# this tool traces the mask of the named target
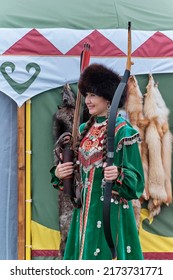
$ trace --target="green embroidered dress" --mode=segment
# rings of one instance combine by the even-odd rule
[[[98,117],[96,121],[91,128],[80,144],[79,155],[80,168],[82,176],[82,208],[78,209],[74,209],[64,255],[64,260],[110,260],[112,259],[110,250],[105,239],[103,225],[103,204],[104,186],[102,162],[102,156],[103,136],[107,120],[103,117]],[[120,173],[114,185],[111,202],[111,221],[112,233],[116,247],[118,260],[138,260],[143,259],[143,256],[140,244],[131,200],[139,198],[143,192],[144,186],[144,178],[142,164],[138,147],[139,134],[129,123],[118,115],[115,131],[115,151],[114,164],[119,167]],[[81,124],[80,130],[82,130],[85,124]]]

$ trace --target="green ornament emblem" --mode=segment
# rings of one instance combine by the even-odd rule
[[[9,67],[11,68],[11,72],[13,73],[15,69],[15,67],[14,63],[10,62],[5,62],[1,65],[0,70],[3,76],[9,84],[13,89],[15,91],[19,94],[21,94],[26,91],[35,80],[39,74],[41,70],[40,66],[38,64],[34,63],[30,63],[26,65],[26,70],[29,74],[31,68],[34,68],[35,70],[34,74],[25,82],[21,83],[16,82],[14,79],[12,79],[6,71],[6,68]]]

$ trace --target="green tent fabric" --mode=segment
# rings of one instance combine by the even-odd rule
[[[0,15],[0,28],[22,28],[26,27],[45,28],[51,28],[60,27],[77,29],[118,28],[127,28],[127,21],[131,21],[135,30],[172,30],[173,22],[172,13],[173,15],[173,6],[171,0],[165,1],[150,0],[142,1],[134,0],[130,1],[126,0],[96,0],[92,1],[74,0],[71,1],[67,0],[62,1],[58,0],[53,0],[49,1],[43,0],[36,0],[38,1],[30,0],[29,2],[25,0],[7,0],[1,4]]]

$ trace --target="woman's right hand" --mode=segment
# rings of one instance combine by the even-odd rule
[[[64,163],[59,163],[56,168],[55,171],[55,176],[59,178],[60,180],[65,178],[71,175],[72,174],[73,174],[74,169],[73,165],[73,162],[68,162]]]

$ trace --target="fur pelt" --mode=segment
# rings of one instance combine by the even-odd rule
[[[172,135],[169,129],[163,136],[162,139],[162,154],[163,166],[165,174],[165,189],[167,194],[167,198],[166,203],[169,204],[172,202],[172,192],[171,175],[171,168],[172,164],[171,160],[172,152]]]
[[[172,135],[169,129],[168,117],[170,112],[165,103],[158,88],[158,83],[155,83],[155,97],[156,103],[158,107],[159,116],[158,119],[158,123],[160,124],[162,132],[161,136],[162,146],[162,151],[161,149],[162,156],[163,166],[165,174],[165,189],[167,194],[167,198],[166,203],[168,203],[168,204],[172,202],[172,191],[171,178],[172,150]]]
[[[53,134],[55,145],[54,150],[56,153],[54,152],[54,158],[55,164],[57,164],[59,160],[60,155],[59,154],[57,158],[57,153],[60,154],[60,149],[61,141],[59,141],[62,135],[63,134],[68,136],[67,132],[71,132],[72,130],[73,118],[74,114],[75,102],[75,98],[74,94],[71,90],[70,85],[66,84],[63,89],[62,96],[63,102],[62,106],[59,106],[57,111],[53,117]],[[62,260],[65,247],[67,237],[71,220],[72,215],[73,205],[69,197],[64,195],[63,191],[59,190],[58,195],[58,208],[59,218],[60,236],[61,234],[60,251],[59,258]]]
[[[131,77],[130,75],[128,82],[128,86],[127,99],[125,107],[128,117],[129,120],[133,127],[139,131],[141,140],[141,143],[138,144],[143,166],[145,179],[145,189],[143,195],[142,194],[143,199],[148,199],[148,149],[145,140],[145,133],[146,125],[148,124],[148,120],[144,118],[143,107],[143,96],[140,90],[136,77],[133,74]],[[136,220],[137,226],[139,230],[140,218],[141,204],[141,200],[139,199],[137,200],[132,201]]]
[[[154,216],[159,215],[159,214],[161,211],[161,205],[159,201],[156,201],[151,198],[150,197],[148,204],[149,215],[148,218],[149,220],[153,218]]]
[[[139,87],[138,82],[135,76],[133,75],[129,77],[128,84],[128,93],[126,105],[126,109],[130,123],[132,124],[132,126],[138,130],[140,134],[141,142],[139,145],[139,149],[141,154],[142,162],[144,170],[145,182],[145,190],[143,195],[145,199],[148,199],[148,149],[147,145],[145,141],[145,131],[149,121],[148,119],[144,117],[143,106],[143,96]]]
[[[62,96],[62,100],[63,102],[61,106],[58,106],[58,109],[56,113],[54,114],[53,119],[53,133],[54,141],[55,143],[62,133],[67,132],[71,132],[72,130],[73,119],[75,107],[75,98],[74,94],[71,89],[69,85],[70,84],[65,84],[63,88]]]
[[[143,110],[143,96],[140,90],[136,77],[133,75],[129,77],[128,84],[128,91],[126,105],[126,110],[128,114],[129,119],[132,125],[137,127],[139,130],[139,123],[141,122],[139,121],[144,119]]]
[[[137,80],[134,76],[130,76],[128,83],[128,95],[126,105],[126,110],[129,120],[133,126],[135,128],[139,131],[142,141],[139,145],[144,171],[145,181],[145,191],[140,199],[141,203],[144,200],[148,200],[149,217],[151,218],[160,213],[162,204],[170,205],[168,204],[172,202],[171,169],[172,149],[172,135],[169,129],[168,116],[169,118],[169,111],[163,99],[158,87],[158,83],[155,83],[152,75],[150,73],[145,95],[143,96],[140,90]],[[133,201],[133,205],[137,223],[138,226],[140,207],[139,201]]]
[[[152,75],[150,73],[149,77],[149,81],[146,87],[147,91],[145,95],[144,108],[144,113],[145,117],[150,121],[146,129],[145,140],[148,146],[149,156],[149,173],[148,177],[149,187],[148,187],[150,199],[148,204],[148,208],[150,213],[149,216],[152,217],[160,213],[162,204],[164,203],[168,205],[172,200],[171,172],[172,145],[171,140],[171,134],[169,128],[168,119],[169,111],[162,97],[158,88],[158,84],[154,80]]]
[[[157,128],[154,121],[151,121],[147,128],[146,133],[146,143],[148,144],[149,154],[149,172],[148,176],[149,188],[149,193],[152,198],[156,200],[158,200],[165,201],[167,197],[164,185],[165,177],[165,175],[163,167],[161,149],[161,142],[159,134],[157,130]]]

